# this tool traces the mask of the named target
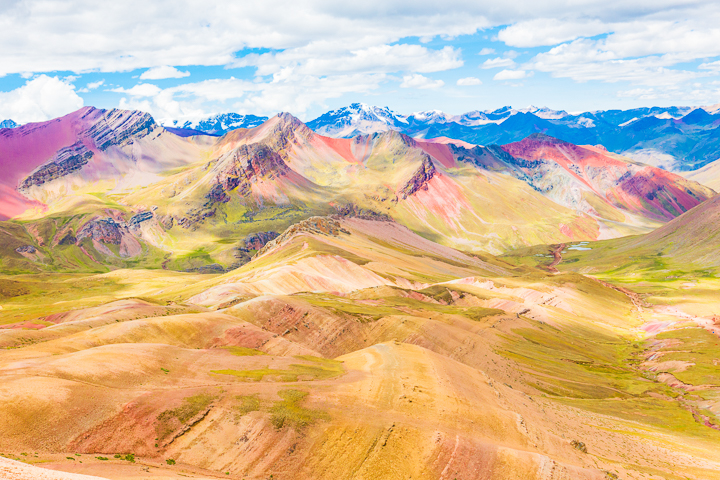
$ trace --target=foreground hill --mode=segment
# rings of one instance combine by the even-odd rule
[[[0,416],[0,450],[7,456],[57,470],[117,479],[136,478],[334,479],[367,478],[608,479],[619,478],[720,479],[714,407],[653,372],[658,345],[639,336],[644,321],[628,296],[581,274],[554,275],[533,268],[517,267],[489,256],[472,256],[426,240],[393,222],[378,219],[317,217],[293,225],[263,248],[241,269],[219,276],[156,271],[120,270],[100,275],[59,275],[3,277],[0,319],[0,410],[11,415]]]
[[[5,189],[0,214],[17,219],[2,224],[2,266],[6,271],[27,272],[67,270],[100,271],[120,267],[147,267],[216,272],[230,270],[246,263],[255,251],[294,222],[316,215],[366,215],[390,218],[427,238],[454,248],[495,253],[533,244],[600,239],[648,231],[715,194],[712,190],[672,174],[590,147],[580,147],[540,135],[503,146],[476,147],[453,139],[417,140],[393,131],[340,140],[319,135],[288,113],[279,115],[252,129],[236,129],[220,137],[173,135],[139,112],[86,108],[58,120],[3,131],[0,137]]]

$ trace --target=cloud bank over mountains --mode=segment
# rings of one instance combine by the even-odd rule
[[[98,4],[80,0],[51,4],[35,0],[0,2],[0,43],[13,47],[0,50],[0,94],[4,100],[0,115],[21,122],[48,119],[88,102],[145,109],[159,118],[186,118],[224,111],[267,114],[287,109],[303,117],[345,101],[397,99],[397,108],[458,108],[464,97],[487,103],[500,96],[499,104],[519,104],[514,98],[529,99],[548,91],[569,103],[558,108],[591,109],[582,98],[590,88],[632,107],[654,102],[715,103],[720,91],[720,4],[678,0],[632,2],[584,0],[570,7],[561,2],[523,1],[506,4],[483,1],[426,2],[371,1],[348,5],[324,0],[252,2],[131,1]]]

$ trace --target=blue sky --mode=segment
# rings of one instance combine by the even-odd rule
[[[374,0],[349,5],[327,0],[272,0],[264,2],[104,1],[72,0],[50,4],[34,0],[0,0],[0,119],[10,118],[22,123],[57,117],[83,106],[135,108],[151,112],[160,122],[194,120],[207,115],[229,111],[265,115],[288,111],[307,121],[326,111],[358,101],[383,106],[402,113],[436,109],[455,114],[510,105],[519,108],[533,104],[572,112],[660,105],[703,105],[720,103],[720,6],[713,2],[687,0],[623,1],[610,0],[516,1],[506,5],[483,0],[446,2]]]

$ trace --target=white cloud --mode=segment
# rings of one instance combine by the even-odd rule
[[[74,86],[56,77],[50,77],[46,75],[40,75],[35,78],[26,82],[23,86],[9,92],[0,92],[0,119],[11,119],[20,124],[43,121],[64,115],[83,107],[83,99],[76,94]]]
[[[258,82],[231,80],[233,93],[170,91],[151,86],[115,90],[127,95],[126,103],[145,101],[154,109],[194,112],[214,102],[232,102],[240,108],[256,108],[265,112],[284,101],[297,112],[340,95],[373,91],[392,76],[404,78],[463,67],[462,51],[451,39],[500,26],[497,40],[514,49],[537,48],[542,52],[518,66],[506,48],[483,48],[478,54],[498,56],[483,63],[481,67],[503,69],[496,78],[536,70],[576,81],[624,82],[665,92],[678,82],[690,96],[699,88],[687,84],[720,72],[716,66],[720,51],[720,3],[703,0],[583,0],[577,2],[460,0],[439,4],[433,1],[369,0],[362,2],[338,2],[334,0],[267,0],[263,2],[208,0],[200,3],[189,0],[125,0],[121,2],[93,2],[89,0],[69,0],[48,4],[46,0],[0,1],[0,44],[13,47],[0,49],[0,76],[16,73],[29,78],[38,72],[112,72],[145,69],[140,80],[187,77],[186,66],[253,66]],[[451,42],[439,49],[435,43],[417,45],[413,40]],[[703,62],[699,69],[689,62]],[[440,81],[426,83],[436,87]],[[311,89],[328,88],[326,92]]]
[[[411,74],[413,75],[404,76],[403,81],[400,86],[402,88],[408,88],[429,89],[438,88],[443,86],[444,82],[441,80],[437,80],[435,81],[429,78],[419,74]]]
[[[268,53],[260,55],[252,54],[238,60],[232,66],[257,66],[256,74],[261,76],[272,75],[289,68],[297,74],[306,75],[323,75],[357,73],[387,73],[401,71],[407,71],[427,73],[447,70],[460,67],[464,64],[459,50],[449,46],[436,50],[429,49],[423,46],[406,44],[374,46],[350,51],[345,51],[342,45],[332,42],[316,42],[307,46],[275,53]]]
[[[458,79],[456,83],[459,86],[468,86],[481,85],[482,81],[479,79],[475,77],[466,77],[464,78]]]
[[[77,90],[78,93],[87,93],[102,86],[105,82],[105,80],[99,80],[101,81],[91,82],[86,84],[86,86]]]
[[[486,60],[480,67],[484,69],[500,68],[509,67],[513,67],[517,64],[510,58],[505,58],[497,57],[495,58]]]
[[[125,0],[121,2],[91,2],[87,0],[67,0],[49,8],[44,0],[27,0],[13,3],[16,7],[0,9],[0,44],[13,46],[0,50],[0,75],[23,72],[70,71],[74,72],[103,71],[126,71],[142,68],[195,65],[220,66],[233,64],[245,49],[267,49],[291,53],[309,46],[326,44],[352,57],[352,52],[391,45],[405,38],[450,38],[472,34],[491,25],[482,7],[469,4],[448,5],[440,9],[432,5],[406,5],[396,0],[381,3],[372,0],[360,5],[341,4],[327,0],[269,0],[264,2],[208,0],[203,2],[188,0]]]
[[[493,78],[493,80],[518,80],[526,78],[532,76],[532,72],[528,73],[524,70],[510,70],[506,69],[497,73]]]
[[[720,61],[717,61],[713,62],[708,62],[700,64],[698,68],[704,70],[708,70],[720,72]]]
[[[388,77],[383,74],[364,75],[360,74],[346,75],[338,75],[322,78],[311,76],[299,76],[291,72],[283,77],[279,76],[268,82],[256,82],[233,78],[225,79],[214,79],[158,90],[156,94],[148,97],[134,96],[129,99],[123,98],[120,103],[120,108],[138,109],[151,113],[160,123],[167,124],[175,120],[197,120],[212,112],[231,111],[245,113],[272,115],[281,111],[289,111],[302,118],[309,109],[315,106],[326,107],[324,103],[327,99],[336,98],[348,93],[368,93],[378,88]]]
[[[547,52],[539,54],[527,65],[533,69],[550,73],[555,77],[565,77],[581,82],[586,82],[592,80],[610,82],[624,81],[644,85],[673,85],[703,76],[711,75],[713,72],[698,72],[669,68],[680,61],[675,55],[653,55],[636,58],[626,58],[626,52],[621,53],[609,47],[607,41],[595,41],[584,39],[579,39],[570,43],[566,43],[553,48]]]
[[[140,75],[140,80],[154,80],[174,78],[181,78],[188,77],[191,73],[188,71],[181,71],[174,67],[170,66],[160,66],[151,68]]]
[[[143,84],[138,84],[129,89],[127,89],[120,87],[109,90],[117,93],[121,93],[137,97],[151,97],[157,95],[163,90],[154,84],[142,83]]]
[[[549,46],[573,40],[579,37],[590,37],[611,31],[613,27],[598,20],[578,21],[568,21],[557,19],[538,18],[532,20],[519,22],[504,29],[498,33],[498,39],[511,46],[518,47],[528,47]]]

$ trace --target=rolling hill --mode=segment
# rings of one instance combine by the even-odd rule
[[[111,478],[159,477],[246,478],[451,478],[601,479],[646,477],[718,479],[717,432],[702,422],[713,415],[710,407],[652,373],[656,363],[639,363],[657,350],[655,345],[632,339],[642,322],[628,296],[582,275],[549,273],[485,256],[477,257],[433,243],[386,219],[315,217],[290,228],[258,252],[254,259],[237,271],[218,276],[157,271],[119,270],[101,275],[49,276],[41,283],[33,276],[4,277],[0,324],[0,409],[12,415],[0,417],[0,450],[10,457],[61,471]]]

